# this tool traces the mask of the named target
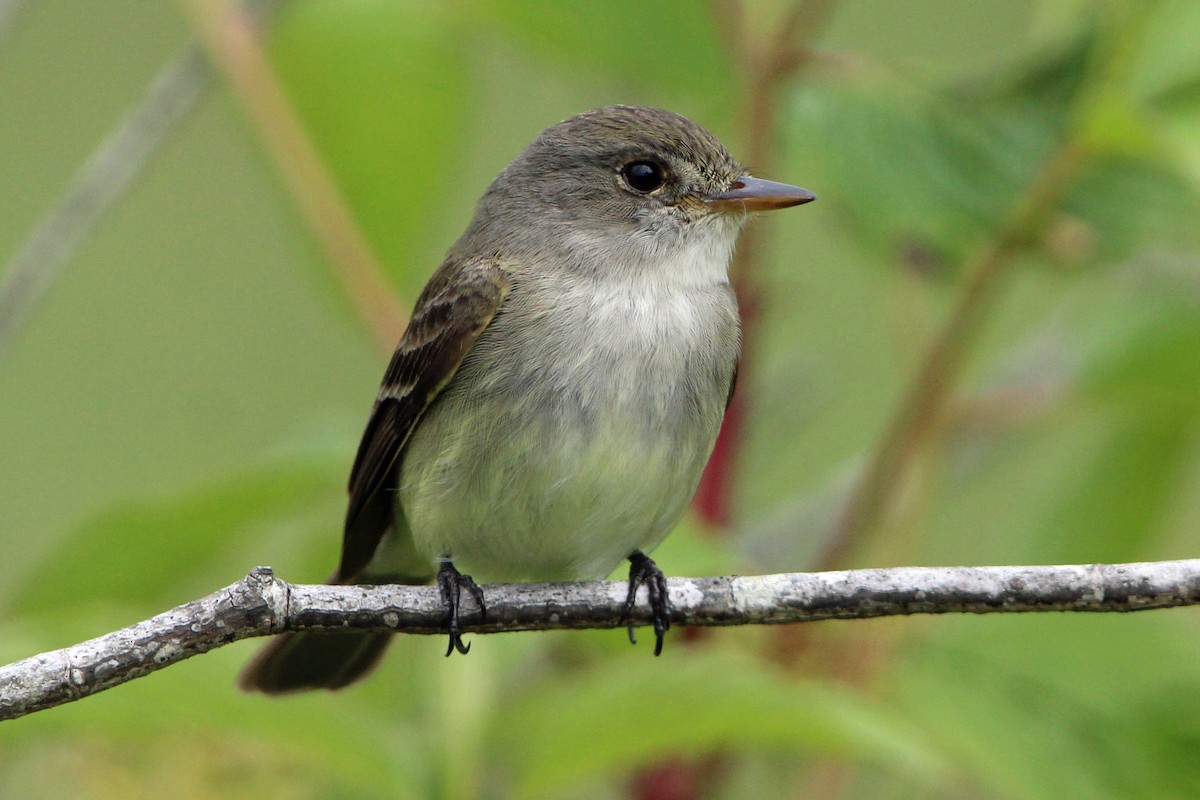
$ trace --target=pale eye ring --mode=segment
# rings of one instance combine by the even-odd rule
[[[665,176],[663,168],[653,161],[641,160],[629,163],[622,168],[621,173],[627,185],[635,191],[645,194],[649,194],[662,186],[665,181]]]

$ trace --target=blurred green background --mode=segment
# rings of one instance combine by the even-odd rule
[[[543,127],[586,108],[617,102],[664,105],[702,122],[743,155],[751,148],[753,102],[775,111],[752,169],[815,190],[821,202],[755,223],[755,258],[744,275],[762,290],[741,384],[746,414],[728,530],[687,520],[656,556],[669,574],[770,573],[833,566],[1123,561],[1195,557],[1200,538],[1200,6],[1193,2],[874,0],[801,3],[797,59],[765,93],[754,95],[759,61],[793,11],[793,3],[291,0],[264,27],[270,63],[405,308],[411,303],[493,175]],[[257,643],[230,646],[106,693],[0,726],[0,798],[367,798],[441,797],[1180,798],[1200,796],[1200,629],[1194,611],[1132,615],[947,617],[714,631],[690,643],[674,631],[660,660],[614,631],[478,637],[469,658],[441,659],[442,638],[401,639],[371,680],[344,692],[272,701],[237,693],[232,679]],[[81,641],[212,591],[262,563],[297,583],[323,578],[337,559],[345,477],[385,362],[234,91],[218,78],[78,248],[0,352],[0,663]],[[0,262],[16,253],[83,163],[220,3],[74,2],[0,2]],[[946,391],[937,419],[906,451],[905,469],[879,483],[885,511],[832,539],[863,470],[882,449],[902,398],[913,393],[918,365],[964,302],[971,313],[953,366],[934,376]],[[986,290],[966,301],[961,286],[979,278]]]

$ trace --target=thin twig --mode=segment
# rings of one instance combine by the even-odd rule
[[[9,31],[20,10],[21,0],[0,0],[0,41],[1,43]]]
[[[55,206],[45,214],[4,269],[0,290],[0,359],[7,352],[23,322],[97,222],[125,192],[152,155],[212,81],[203,51],[190,45],[159,73],[140,102],[112,131],[79,169]]]
[[[229,0],[189,0],[184,5],[189,10],[197,32],[214,62],[220,67],[294,199],[303,218],[332,265],[336,277],[371,336],[384,354],[391,354],[407,320],[395,292],[296,113],[271,66],[246,15]]]
[[[39,221],[21,247],[4,268],[0,282],[0,360],[5,355],[19,329],[61,271],[104,214],[121,198],[150,158],[212,83],[211,69],[202,49],[197,44],[189,45],[159,72],[140,101],[115,127],[79,169],[57,203]],[[278,0],[246,0],[246,23],[259,28],[265,24],[279,5]],[[0,38],[21,7],[18,0],[0,0]]]
[[[668,580],[673,622],[689,626],[772,624],[918,614],[1043,612],[1047,611],[1124,612],[1200,604],[1200,559],[1108,565],[901,568],[742,577],[676,578]],[[132,626],[74,646],[34,656],[0,668],[0,721],[76,700],[238,640],[288,631],[331,628],[445,635],[446,611],[438,588],[430,586],[355,586],[293,585],[276,578],[270,568],[260,567],[237,583]],[[463,616],[462,630],[477,633],[561,629],[602,629],[623,626],[627,585],[619,580],[569,583],[508,584],[484,586],[487,617],[470,607]],[[637,625],[653,624],[645,587],[630,620]]]

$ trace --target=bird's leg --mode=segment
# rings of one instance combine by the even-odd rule
[[[659,656],[662,650],[664,635],[670,626],[671,607],[665,576],[654,561],[640,551],[634,551],[630,556],[629,588],[623,615],[626,621],[630,620],[635,603],[638,588],[642,585],[646,585],[652,612],[653,624],[656,640],[654,655]],[[632,621],[628,627],[630,642],[636,644],[636,638]]]
[[[465,588],[474,598],[479,606],[481,619],[486,619],[486,607],[482,590],[470,576],[459,572],[447,557],[441,560],[437,578],[437,583],[444,601],[448,608],[449,645],[446,654],[447,658],[456,650],[463,655],[469,652],[470,644],[464,644],[461,638],[460,623],[460,609],[461,591]]]

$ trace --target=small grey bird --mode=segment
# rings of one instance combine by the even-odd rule
[[[489,581],[593,579],[607,576],[624,559],[630,560],[628,610],[640,585],[649,586],[658,654],[670,612],[663,574],[646,554],[663,540],[686,509],[714,444],[736,378],[740,339],[738,309],[726,273],[736,238],[749,212],[789,207],[816,199],[805,189],[750,177],[713,134],[678,114],[654,108],[615,106],[586,112],[548,128],[496,177],[478,204],[474,218],[423,291],[384,377],[351,473],[341,564],[328,582],[369,584],[438,582],[448,608],[449,649],[465,653],[457,617],[464,589],[484,608],[482,593],[467,571]],[[350,631],[308,631],[278,635],[243,671],[241,688],[272,693],[343,686],[363,676],[377,661],[392,634]]]

